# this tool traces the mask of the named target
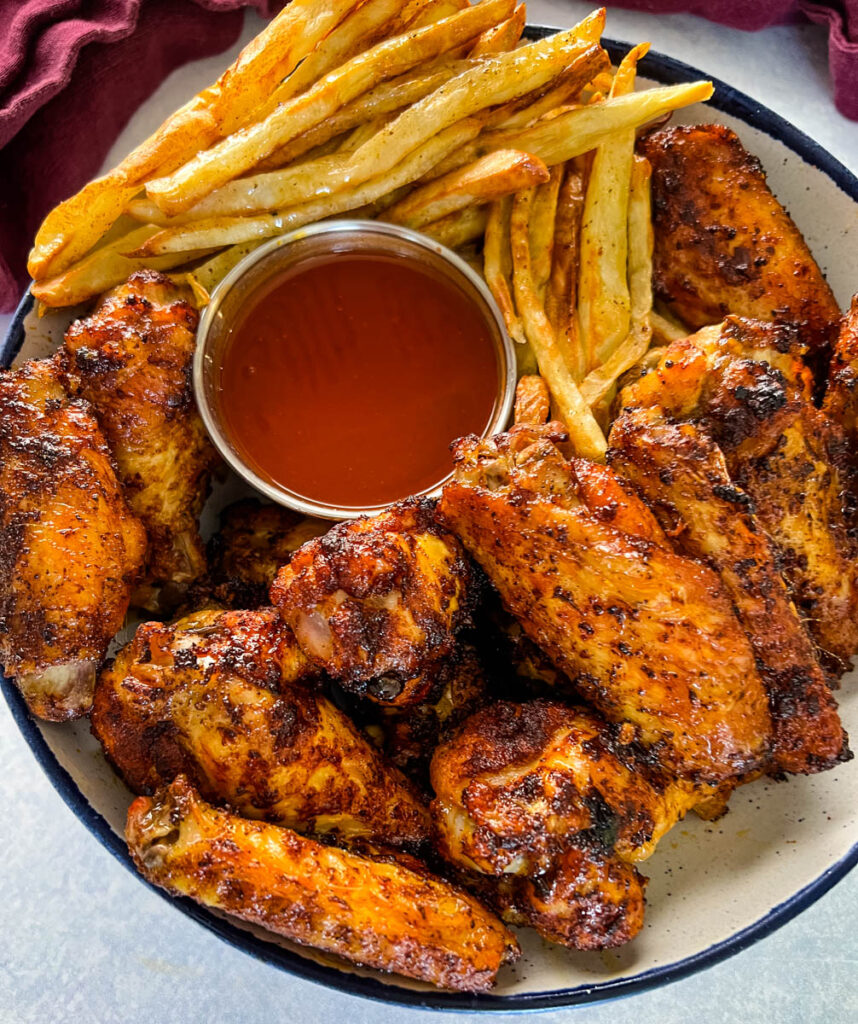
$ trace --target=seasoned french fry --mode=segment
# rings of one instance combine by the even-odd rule
[[[546,314],[555,332],[555,336],[574,380],[580,382],[586,374],[586,361],[578,334],[577,314],[575,307],[579,259],[579,233],[584,201],[583,176],[573,162],[564,166],[566,170],[558,198],[552,266],[545,301]]]
[[[238,128],[267,98],[272,89],[358,4],[359,0],[334,0],[320,5],[317,0],[293,0],[240,54],[234,63],[217,80],[168,118],[157,132],[132,151],[114,170],[90,183],[49,213],[39,230],[27,266],[36,281],[59,273],[85,254],[114,223],[143,184],[152,175],[170,173],[201,150]]]
[[[457,249],[483,236],[485,232],[488,219],[488,207],[484,205],[467,207],[423,226],[421,231],[449,249]],[[482,274],[482,265],[478,269]]]
[[[535,352],[540,374],[545,378],[560,416],[567,428],[575,451],[582,456],[599,461],[605,460],[606,442],[602,431],[572,378],[534,286],[531,269],[529,234],[529,221],[533,199],[533,190],[526,190],[517,194],[512,204],[510,231],[515,301],[523,322],[527,338]]]
[[[306,91],[280,105],[266,117],[196,156],[173,173],[147,182],[146,194],[166,213],[173,214],[186,210],[216,188],[252,168],[282,145],[319,124],[346,104],[381,82],[393,78],[466,42],[512,13],[514,0],[484,0],[479,4],[461,11],[436,23],[380,42],[349,60]],[[391,164],[376,169],[376,174],[387,170],[406,153],[401,150]],[[465,110],[456,120],[467,116],[471,111]]]
[[[479,36],[469,54],[470,57],[482,57],[514,49],[520,39],[526,23],[526,9],[524,4],[520,4],[509,19],[487,30]]]
[[[555,230],[555,223],[559,191],[563,178],[563,165],[557,165],[551,170],[548,181],[536,188],[532,204],[529,228],[532,277],[537,294],[544,302],[546,288],[551,272]]]
[[[506,198],[491,203],[485,234],[483,275],[504,318],[509,336],[517,345],[517,361],[520,367],[522,362],[533,361],[521,321],[517,314],[513,300],[510,286],[511,272],[511,262],[509,228],[512,198]],[[529,354],[530,360],[519,358],[519,349],[524,357]]]
[[[503,131],[510,131],[514,129],[527,127],[565,103],[580,90],[580,79],[571,73],[563,72],[558,78],[551,88],[538,97],[532,99],[528,96],[528,102],[517,110],[505,109],[504,116],[496,118],[494,126]]]
[[[550,396],[548,387],[544,379],[538,375],[524,375],[518,382],[515,393],[514,420],[515,424],[531,424],[536,425],[543,424],[548,420],[550,413]]]
[[[511,193],[549,180],[549,171],[541,161],[524,152],[512,150],[502,151],[487,155],[474,163],[419,188],[386,212],[384,219],[413,228],[417,228],[467,207],[487,202]]]
[[[202,247],[197,251],[167,254],[148,258],[126,256],[126,252],[141,245],[158,230],[156,226],[149,225],[137,228],[106,245],[96,249],[55,277],[34,283],[31,289],[33,296],[44,305],[50,307],[70,306],[83,302],[125,281],[134,271],[145,268],[160,270],[168,270],[210,252],[210,247]]]
[[[186,225],[162,230],[147,240],[132,256],[147,256],[238,244],[271,237],[319,220],[359,208],[420,177],[428,168],[455,148],[464,144],[480,131],[480,122],[475,119],[467,119],[445,129],[416,150],[397,166],[376,178],[342,191],[278,213],[248,217],[225,217],[192,222]]]
[[[602,365],[629,334],[631,323],[630,301],[627,275],[629,196],[635,138],[633,129],[613,135],[598,147],[593,158],[586,193],[580,239],[580,268],[578,286],[578,314],[581,342],[587,355],[588,368],[592,370]],[[619,66],[611,90],[611,97],[616,98],[634,91],[636,62],[648,51],[648,44],[642,44],[630,50]]]
[[[655,311],[651,311],[650,318],[654,340],[662,345],[668,345],[673,342],[688,337],[690,332],[680,324]]]

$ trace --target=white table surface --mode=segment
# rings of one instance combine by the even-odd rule
[[[3,705],[0,718],[0,1024],[62,1024],[84,1020],[112,1024],[148,1024],[288,1021],[398,1024],[407,1019],[441,1020],[441,1015],[365,1002],[288,976],[230,948],[143,887],[92,838],[48,783]],[[545,1022],[668,1024],[741,1021],[745,1024],[785,1024],[792,1021],[850,1024],[858,1020],[858,877],[854,872],[801,916],[770,937],[724,963],[684,981],[616,1003],[545,1013]],[[858,171],[858,125],[837,115],[830,98],[825,33],[816,26],[781,26],[753,35],[717,26],[690,16],[656,16],[611,9],[607,35],[618,39],[651,41],[655,49],[691,63],[751,94],[807,132],[853,170]],[[530,0],[529,20],[567,27],[592,6],[571,0]],[[248,14],[245,36],[258,32],[259,18]],[[0,331],[10,318],[0,316]]]

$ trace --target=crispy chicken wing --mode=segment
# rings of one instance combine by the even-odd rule
[[[405,705],[423,702],[440,689],[443,661],[455,650],[455,632],[469,622],[470,572],[458,540],[435,522],[433,502],[411,498],[376,516],[340,523],[323,536],[304,544],[277,574],[270,597],[294,632],[306,656],[347,689],[385,704]]]
[[[313,670],[275,609],[252,612],[201,612],[172,625],[151,622],[140,626],[131,642],[99,676],[92,713],[92,730],[132,790],[148,794],[180,773],[186,773],[209,799],[225,801],[245,816],[273,821],[304,831],[329,832],[351,839],[368,838],[389,844],[417,843],[426,837],[428,816],[413,787],[384,759],[343,713],[306,683]]]
[[[811,641],[795,609],[779,571],[777,554],[755,515],[750,497],[732,483],[721,449],[694,424],[669,421],[659,407],[627,410],[613,425],[609,440],[609,463],[645,496],[680,551],[709,563],[719,573],[751,643],[768,693],[774,730],[772,756],[774,769],[791,772],[813,772],[829,768],[845,755],[845,738],[835,704]]]
[[[518,957],[518,944],[508,929],[469,894],[430,874],[419,862],[390,855],[363,856],[321,844],[285,828],[247,820],[206,804],[182,776],[154,798],[140,797],[130,807],[125,831],[130,851],[143,877],[173,894],[188,896],[203,905],[220,909],[298,942],[340,955],[356,963],[465,991],[482,991],[490,988],[501,965]]]
[[[801,358],[804,350],[796,331],[788,327],[730,317],[724,322],[670,345],[655,369],[621,392],[621,408],[660,407],[669,419],[696,422],[723,453],[729,480],[752,500],[757,520],[777,546],[779,563],[796,605],[831,672],[841,673],[858,647],[858,552],[848,527],[845,493],[849,485],[843,459],[845,444],[842,430],[812,403],[810,375]]]
[[[85,715],[89,709],[97,669],[115,632],[123,625],[133,585],[139,575],[145,553],[145,531],[129,509],[118,482],[105,440],[87,404],[67,399],[54,360],[27,363],[15,370],[0,371],[0,660],[6,673],[15,677],[33,714],[56,722]]]
[[[206,562],[197,524],[216,456],[195,406],[190,378],[198,316],[185,291],[156,271],[138,271],[122,285],[107,293],[93,314],[70,325],[61,354],[69,391],[90,400],[118,465],[119,476],[132,508],[145,525],[149,541],[145,584],[134,600],[151,610],[158,610],[157,589],[165,584],[184,585],[202,575]],[[170,600],[169,587],[162,600]]]
[[[847,459],[854,475],[858,469],[858,294],[852,298],[850,309],[842,319],[839,332],[829,370],[828,384],[823,404],[823,412],[843,430],[848,444]],[[853,505],[856,499],[854,492],[850,497]],[[853,492],[856,487],[853,479]]]
[[[721,125],[672,126],[643,137],[638,146],[652,165],[655,294],[693,329],[722,320],[728,313],[759,319],[806,323],[808,343],[815,349],[826,342],[840,314],[833,295],[795,224],[770,190],[759,160],[747,153],[735,133]]]
[[[527,634],[609,720],[634,724],[643,743],[658,747],[665,764],[687,777],[714,783],[759,767],[767,755],[772,732],[766,697],[749,645],[717,575],[707,567],[671,551],[656,520],[639,498],[628,493],[609,469],[578,460],[567,462],[545,434],[559,425],[542,428],[518,427],[487,442],[468,437],[456,445],[457,478],[445,486],[439,510],[485,571]]]

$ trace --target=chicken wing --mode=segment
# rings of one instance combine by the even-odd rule
[[[654,239],[654,284],[656,296],[693,329],[720,321],[728,314],[760,319],[802,322],[806,328],[806,340],[815,349],[826,343],[840,315],[836,300],[794,222],[771,192],[759,161],[745,150],[735,133],[721,125],[669,126],[640,140],[639,149],[652,165],[652,195]]]
[[[149,541],[145,585],[135,597],[136,604],[158,611],[159,589],[166,584],[180,587],[199,577],[205,569],[205,555],[197,524],[216,457],[194,403],[191,381],[197,314],[184,290],[156,271],[138,271],[124,284],[107,293],[91,317],[73,322],[67,333],[61,355],[68,389],[90,401],[116,461],[120,478],[133,511],[144,523]],[[159,600],[170,604],[172,586]]]
[[[333,833],[348,839],[368,838],[391,845],[420,843],[428,834],[428,814],[412,786],[382,757],[344,714],[305,681],[315,672],[274,609],[251,612],[202,612],[173,624],[147,623],[140,626],[131,642],[99,676],[92,713],[92,730],[132,791],[148,794],[184,772],[208,799],[226,802],[246,817],[269,820],[303,831]]]
[[[410,498],[381,514],[336,525],[326,535],[306,543],[278,573],[271,590],[271,599],[293,630],[306,656],[347,689],[387,705],[421,704],[441,688],[443,661],[455,650],[455,633],[470,621],[470,571],[458,540],[436,524],[433,502]]]
[[[811,641],[796,611],[778,569],[777,554],[755,515],[750,497],[732,483],[722,452],[695,424],[670,422],[659,407],[627,410],[613,425],[609,440],[609,463],[646,497],[679,551],[707,562],[718,572],[751,642],[768,695],[774,730],[772,756],[774,769],[789,772],[811,772],[825,770],[846,756],[845,737],[835,704]]]
[[[518,944],[508,929],[469,894],[432,875],[411,857],[403,862],[390,855],[362,856],[322,844],[275,825],[249,821],[206,804],[182,776],[153,798],[140,797],[130,806],[125,834],[134,862],[145,879],[175,895],[182,895],[254,923],[297,942],[337,954],[356,963],[464,991],[485,991],[492,986],[500,966],[518,957]]]
[[[468,437],[455,445],[456,479],[445,486],[439,510],[487,574],[527,634],[609,720],[634,724],[644,744],[658,747],[664,760],[680,775],[714,783],[752,770],[765,761],[772,733],[767,701],[750,646],[717,576],[707,567],[671,551],[657,522],[640,499],[629,494],[610,470],[579,460],[567,462],[545,434],[559,425],[540,428],[518,427],[487,442]]]
[[[26,363],[16,370],[0,371],[0,659],[7,674],[14,677],[34,715],[59,722],[86,714],[90,707],[97,669],[114,634],[123,624],[133,586],[140,573],[145,555],[145,533],[129,509],[118,482],[105,440],[87,404],[69,400],[61,385],[54,360]]]
[[[780,566],[797,607],[821,653],[826,668],[834,674],[842,673],[858,646],[858,550],[849,530],[844,495],[849,486],[843,460],[845,441],[842,430],[811,402],[811,377],[802,360],[804,348],[795,329],[728,316],[724,322],[670,345],[655,369],[622,391],[619,406],[626,409],[659,406],[670,419],[695,422],[720,447],[731,482],[752,500],[757,519],[775,543]]]

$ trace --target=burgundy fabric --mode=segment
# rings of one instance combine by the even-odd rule
[[[26,284],[26,253],[43,214],[94,176],[127,119],[171,71],[188,61],[220,52],[232,44],[240,32],[243,6],[253,6],[267,17],[283,4],[277,0],[0,0],[0,311],[10,311]],[[799,0],[623,0],[613,5],[661,13],[691,12],[731,26],[753,30],[803,17],[828,24],[830,61],[837,107],[847,116],[858,120],[858,0],[824,3]]]

